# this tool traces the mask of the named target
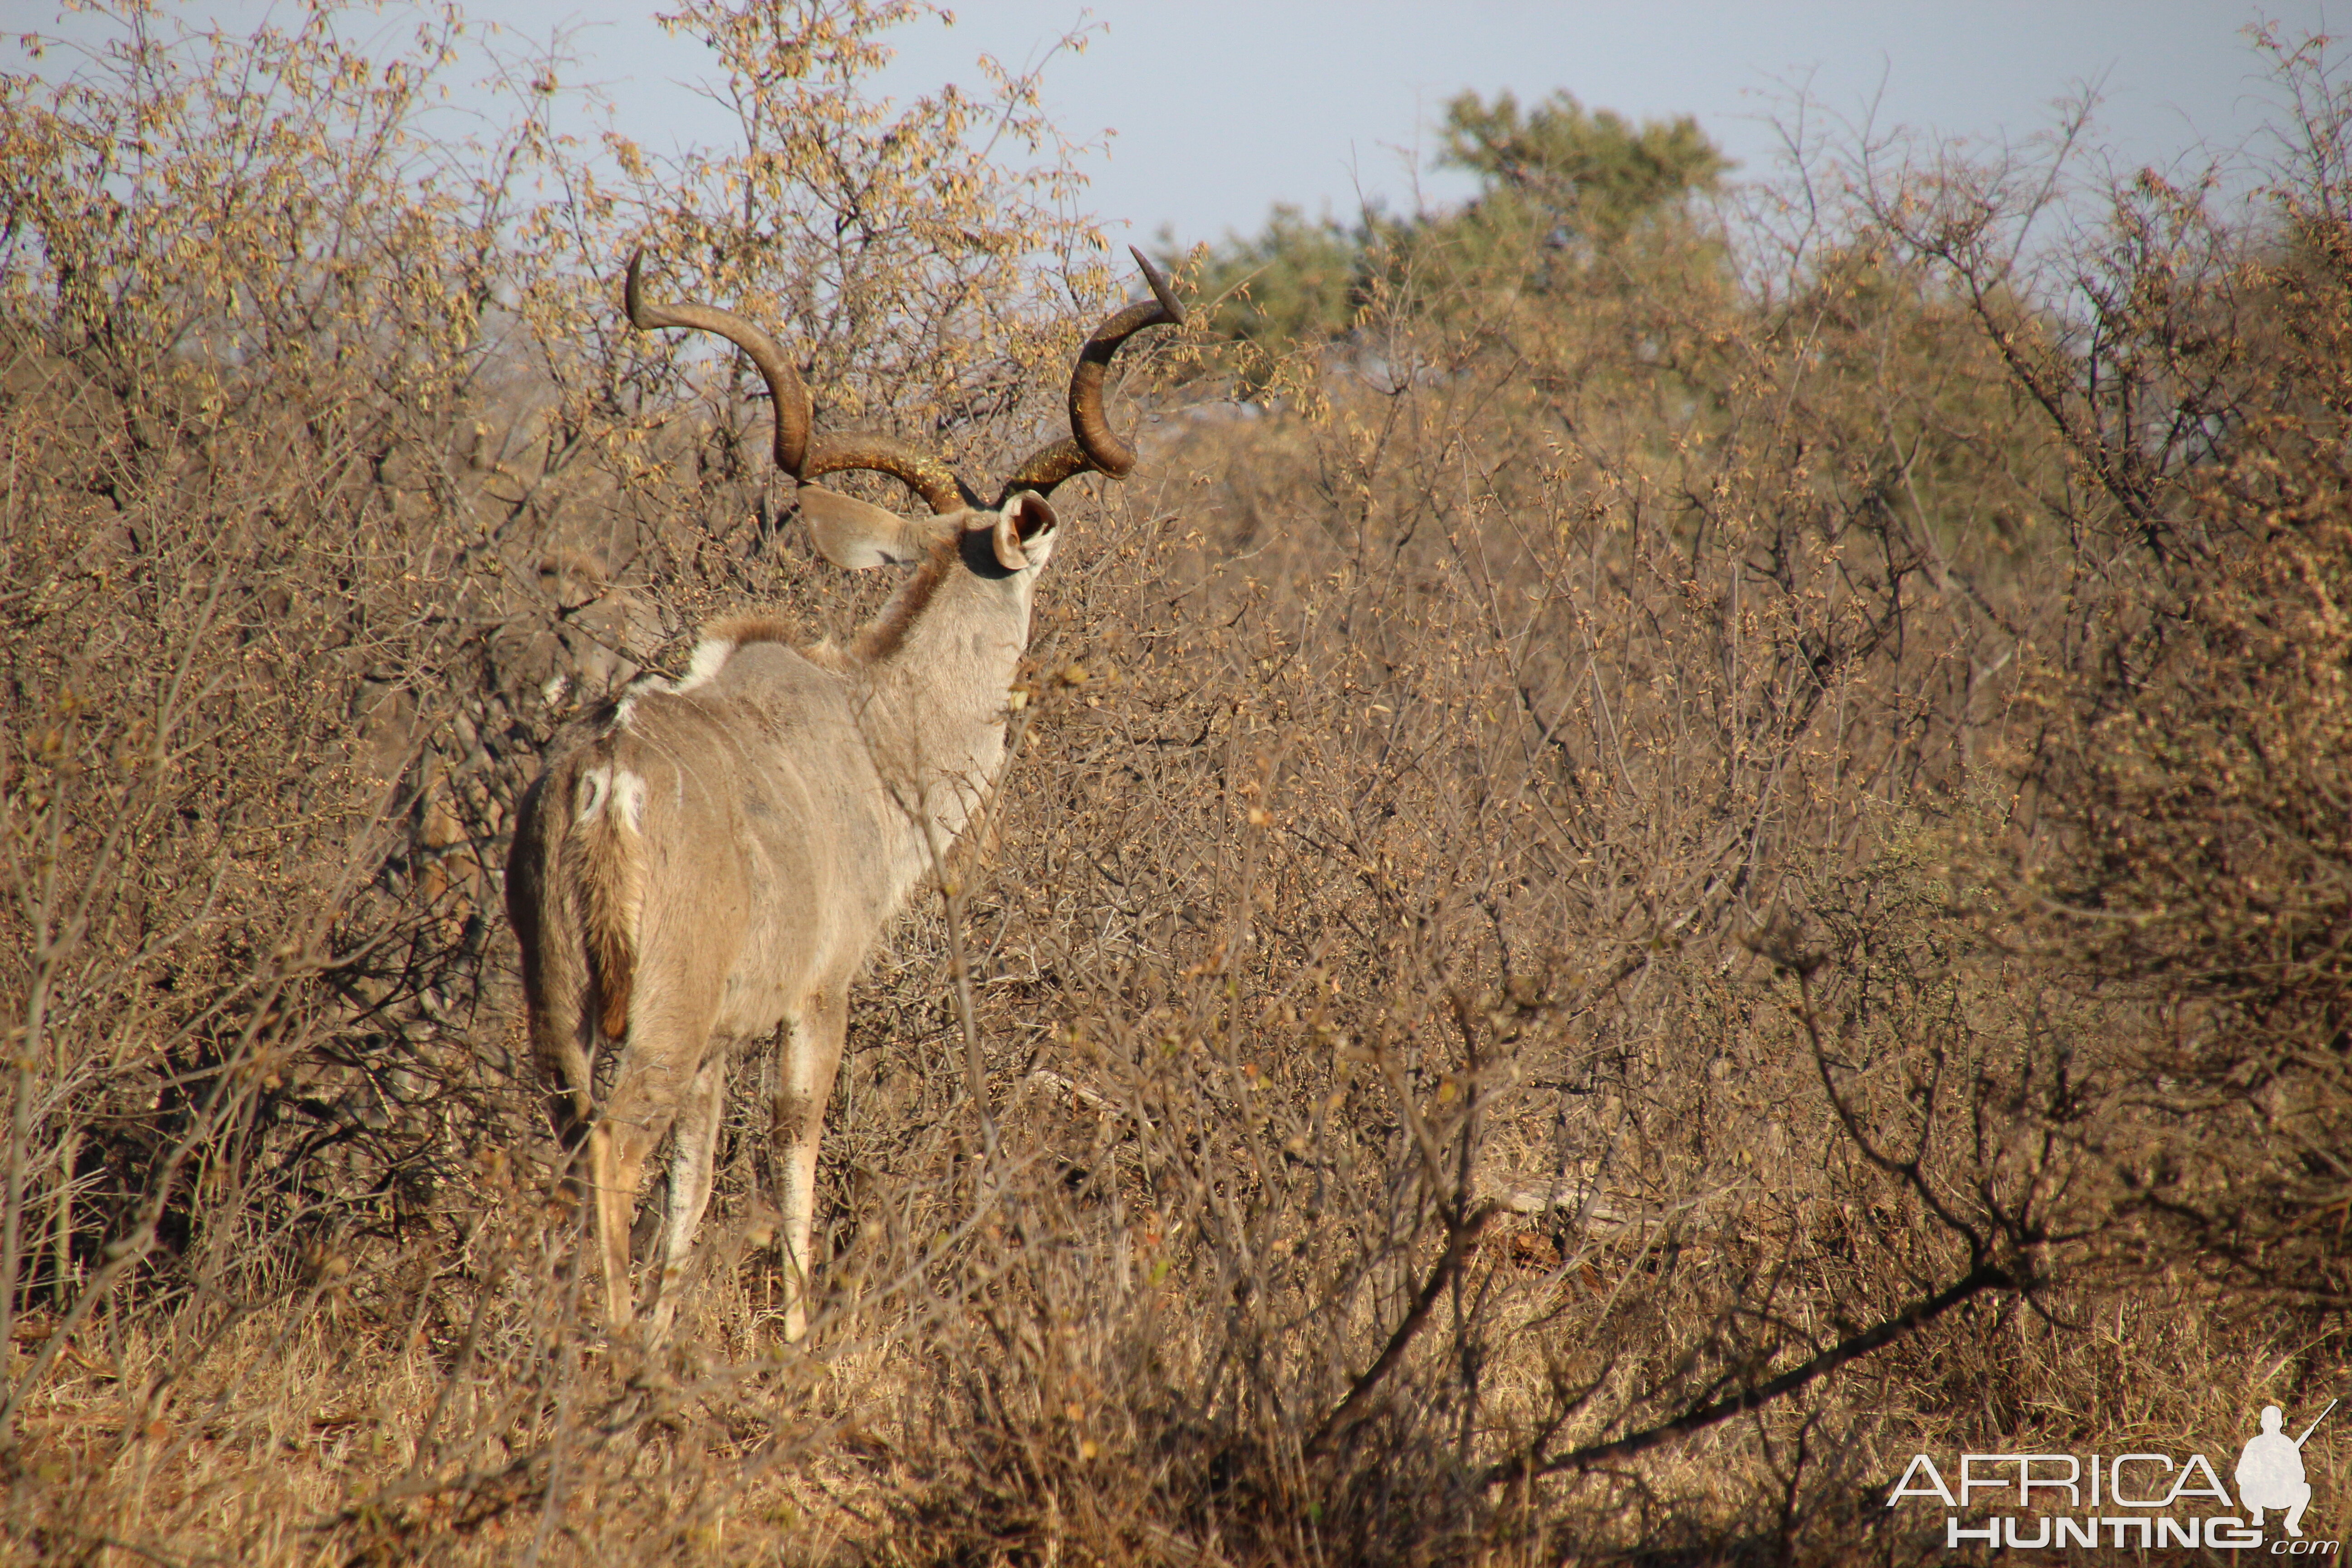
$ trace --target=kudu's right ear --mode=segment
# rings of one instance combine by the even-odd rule
[[[798,506],[818,551],[833,564],[851,571],[913,562],[923,558],[941,533],[937,525],[911,521],[878,506],[812,484],[802,484],[797,492]]]

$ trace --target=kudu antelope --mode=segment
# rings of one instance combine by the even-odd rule
[[[844,1044],[847,990],[885,924],[971,816],[1003,759],[1009,690],[1029,634],[1033,585],[1055,543],[1050,490],[1085,470],[1124,476],[1137,455],[1106,423],[1101,384],[1113,353],[1138,331],[1183,319],[1165,279],[1138,252],[1155,298],[1113,314],[1084,345],[1068,393],[1071,436],[1032,455],[987,505],[942,462],[884,435],[811,438],[811,403],[795,368],[767,332],[738,314],[705,305],[649,303],[633,258],[625,299],[635,327],[701,329],[729,339],[760,369],[772,397],[774,461],[800,483],[797,505],[820,552],[844,569],[914,562],[911,577],[846,647],[794,647],[775,623],[750,616],[709,626],[682,680],[640,678],[619,700],[561,731],[520,811],[506,890],[521,948],[530,1037],[558,1135],[592,1201],[609,1323],[632,1321],[631,1230],[646,1160],[673,1131],[667,1212],[655,1253],[651,1334],[666,1333],[709,1196],[728,1061],[735,1047],[774,1037],[782,1057],[766,1064],[793,1339],[805,1331],[818,1135]],[[933,514],[917,521],[806,481],[858,468],[898,478]],[[616,1052],[599,1098],[599,1051]]]

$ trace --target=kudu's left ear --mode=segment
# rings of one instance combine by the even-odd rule
[[[1056,527],[1057,520],[1048,502],[1034,491],[1018,491],[1005,502],[993,522],[992,545],[997,561],[1006,571],[1022,571],[1033,564],[1030,544],[1043,540]]]
[[[908,520],[878,506],[812,484],[802,484],[797,491],[797,504],[818,551],[831,563],[845,569],[857,570],[920,560],[940,535],[938,530]]]

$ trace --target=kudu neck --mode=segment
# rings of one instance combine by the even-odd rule
[[[959,719],[1002,720],[1006,693],[1029,636],[1034,572],[1007,573],[995,563],[984,534],[972,531],[936,551],[856,639],[864,682],[880,695],[901,697],[917,706],[911,717],[934,721]]]

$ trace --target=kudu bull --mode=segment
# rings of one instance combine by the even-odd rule
[[[844,1046],[848,988],[883,928],[973,812],[1003,757],[1009,690],[1029,635],[1033,585],[1055,543],[1050,490],[1081,471],[1124,476],[1137,455],[1106,423],[1101,384],[1113,353],[1138,331],[1183,319],[1165,279],[1138,252],[1154,298],[1113,314],[1083,347],[1068,394],[1071,436],[1032,455],[986,506],[945,464],[885,435],[811,438],[811,403],[795,368],[767,332],[738,314],[704,305],[649,303],[633,258],[625,299],[635,327],[707,330],[735,343],[764,376],[772,399],[774,462],[799,482],[798,507],[820,552],[843,569],[914,562],[911,577],[846,647],[794,647],[774,622],[747,617],[709,626],[682,680],[639,679],[616,702],[563,729],[520,811],[506,892],[521,948],[531,1043],[576,1185],[590,1194],[610,1325],[632,1321],[631,1233],[646,1160],[672,1131],[667,1211],[655,1253],[651,1334],[666,1333],[709,1194],[729,1059],[736,1047],[773,1037],[782,1055],[766,1064],[792,1339],[805,1332],[820,1125]],[[807,481],[859,468],[894,476],[927,502],[932,516],[916,521]],[[617,1052],[598,1098],[599,1052]]]

